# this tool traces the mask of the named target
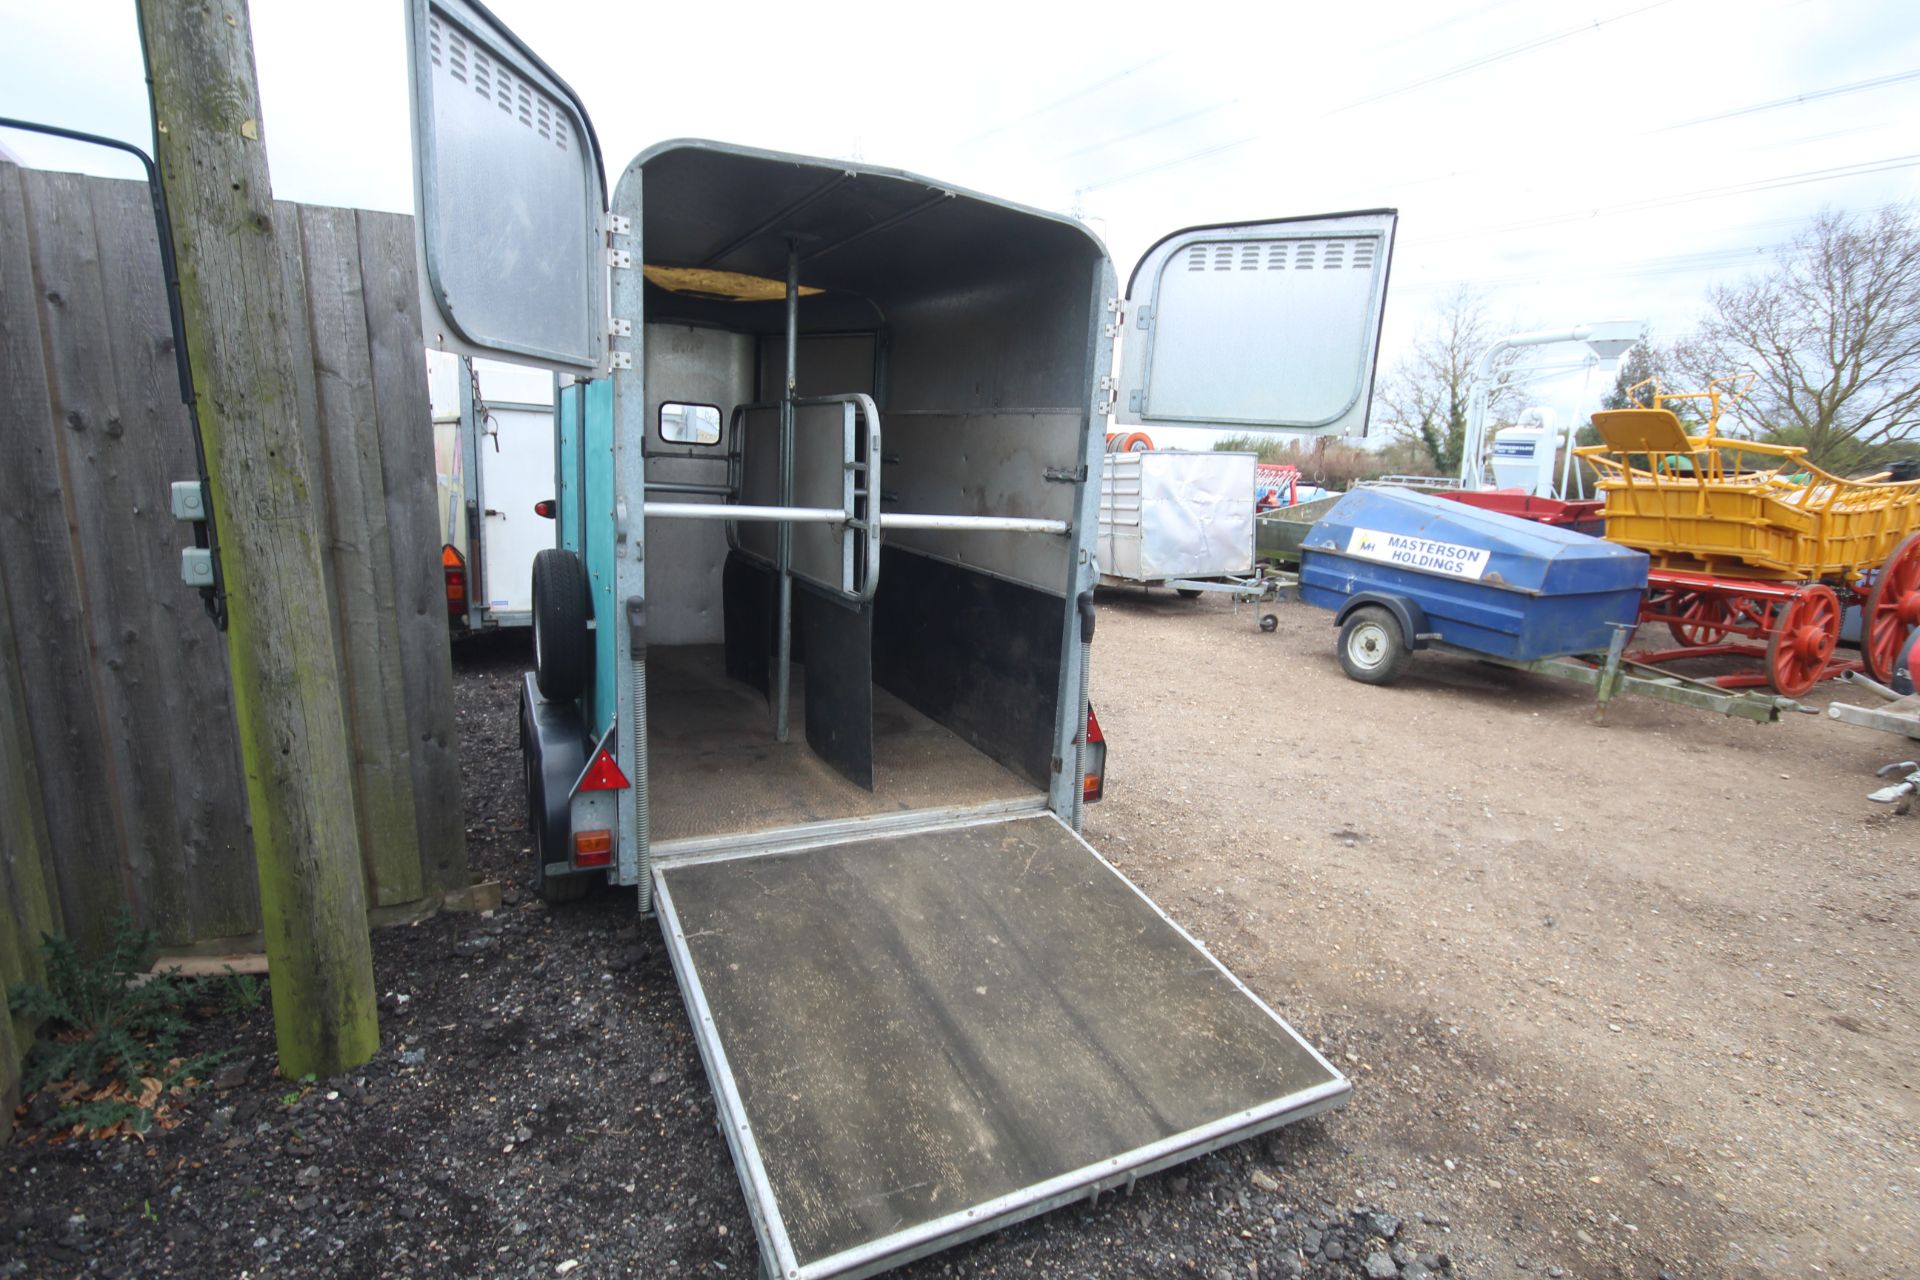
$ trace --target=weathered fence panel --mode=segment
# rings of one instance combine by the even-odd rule
[[[0,658],[7,662],[0,702],[0,979],[18,982],[44,929],[55,926],[86,947],[98,944],[122,902],[169,947],[257,933],[259,909],[224,643],[177,572],[191,529],[171,519],[168,484],[196,474],[188,415],[180,402],[156,235],[144,185],[0,166],[0,466],[10,497],[0,508]],[[447,623],[441,589],[432,441],[409,220],[405,216],[281,203],[301,402],[330,509],[328,578],[354,762],[354,794],[371,907],[424,905],[467,884]],[[0,1071],[11,1072],[15,1054],[0,1043]]]

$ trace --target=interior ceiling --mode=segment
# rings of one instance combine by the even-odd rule
[[[1093,266],[1103,253],[1097,241],[1077,224],[927,182],[906,174],[767,153],[745,153],[718,143],[670,143],[644,160],[644,254],[649,265],[714,269],[785,280],[788,236],[799,240],[801,285],[858,297],[884,313],[903,301],[975,289],[1012,275],[1044,268],[1057,274],[1063,262]],[[776,328],[783,303],[719,303],[738,325],[748,312],[772,311]],[[821,297],[805,307],[816,316],[844,309]],[[661,296],[668,310],[687,309]]]

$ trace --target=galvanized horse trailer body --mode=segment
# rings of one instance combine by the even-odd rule
[[[471,0],[409,0],[423,304],[432,346],[545,364],[557,372],[556,544],[535,568],[535,665],[521,698],[530,828],[542,892],[560,898],[591,877],[633,886],[666,939],[769,1272],[787,1279],[868,1274],[1343,1101],[1348,1081],[1081,839],[1099,458],[1109,406],[1291,428],[1364,417],[1393,223],[1390,213],[1200,230],[1156,245],[1136,294],[1123,298],[1104,248],[1079,223],[894,171],[697,141],[661,143],[625,166],[609,203],[586,113],[554,73]],[[1291,289],[1314,308],[1336,297],[1346,345],[1319,343],[1302,395],[1199,396],[1178,330],[1240,297],[1274,340],[1315,328],[1273,296]],[[1130,389],[1109,376],[1123,325],[1147,354]],[[1338,244],[1340,279],[1299,284],[1306,245],[1319,262]]]

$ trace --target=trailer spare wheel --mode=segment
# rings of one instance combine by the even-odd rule
[[[533,645],[536,677],[541,694],[549,700],[565,702],[577,699],[582,692],[590,654],[587,621],[589,608],[587,579],[579,557],[573,551],[552,548],[539,551],[534,560],[532,576]]]

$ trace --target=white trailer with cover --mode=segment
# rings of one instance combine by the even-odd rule
[[[409,0],[422,291],[432,346],[547,365],[557,372],[556,542],[534,566],[535,667],[521,693],[529,816],[541,889],[555,900],[596,879],[633,886],[671,955],[770,1277],[864,1276],[1342,1102],[1349,1082],[1086,843],[1078,829],[1100,769],[1087,700],[1103,428],[1115,395],[1143,422],[1206,420],[1289,428],[1365,410],[1394,221],[1390,213],[1202,229],[1163,240],[1124,293],[1102,246],[1080,223],[898,171],[699,141],[662,142],[622,165],[610,202],[587,113],[554,72],[472,0]],[[1254,351],[1296,380],[1293,391],[1232,373]],[[1340,259],[1324,280],[1267,262]],[[1127,376],[1108,376],[1124,328]]]

